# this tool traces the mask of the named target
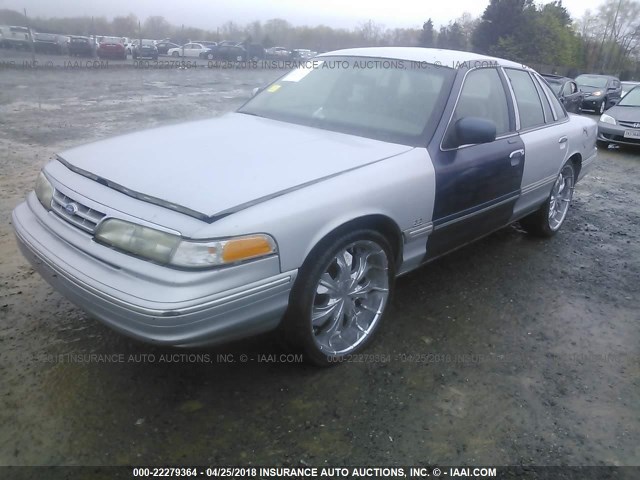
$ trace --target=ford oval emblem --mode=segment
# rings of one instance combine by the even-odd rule
[[[67,213],[71,214],[69,215],[74,215],[78,212],[78,208],[77,204],[73,203],[69,203],[64,207]]]

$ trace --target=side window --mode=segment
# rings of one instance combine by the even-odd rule
[[[547,98],[542,90],[540,83],[541,83],[541,79],[536,79],[534,82],[539,97],[543,107],[544,116],[546,123],[552,123],[555,121],[555,117],[551,111],[551,107]]]
[[[510,131],[509,112],[506,95],[500,76],[495,68],[482,68],[469,72],[462,87],[459,99],[445,138],[444,146],[450,148],[453,135],[453,129],[456,122],[464,117],[479,117],[493,121],[496,125],[496,135],[499,136]]]
[[[574,93],[573,87],[573,83],[571,82],[566,82],[563,88],[563,94],[566,96],[568,96]]]
[[[567,117],[566,111],[552,90],[547,86],[545,82],[540,79],[540,77],[536,76],[538,83],[542,89],[546,94],[551,104],[551,107],[555,113],[555,117],[559,120],[561,120]]]
[[[522,70],[506,69],[505,70],[513,88],[520,118],[520,123],[521,129],[525,129],[544,124],[544,117],[543,108],[538,93],[531,77],[528,72]]]

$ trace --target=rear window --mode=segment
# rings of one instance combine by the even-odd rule
[[[545,120],[543,109],[538,93],[531,77],[528,72],[522,70],[506,69],[506,72],[514,92],[520,118],[520,125],[521,129],[525,129],[544,124]]]

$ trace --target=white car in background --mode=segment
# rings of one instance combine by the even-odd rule
[[[193,57],[198,58],[201,53],[205,52],[209,48],[199,43],[187,43],[181,47],[169,49],[167,52],[168,55],[176,57]]]

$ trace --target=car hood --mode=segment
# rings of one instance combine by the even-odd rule
[[[606,91],[606,87],[602,87],[582,86],[578,86],[579,90],[588,95],[596,91],[599,91],[604,93]]]
[[[71,149],[60,154],[59,158],[75,171],[94,178],[130,195],[152,197],[149,201],[174,204],[170,207],[210,221],[246,207],[347,171],[411,150],[413,147],[328,131],[233,112],[222,117],[147,130],[100,141]]]
[[[632,106],[614,106],[606,111],[607,115],[611,116],[618,121],[640,123],[640,107]]]

